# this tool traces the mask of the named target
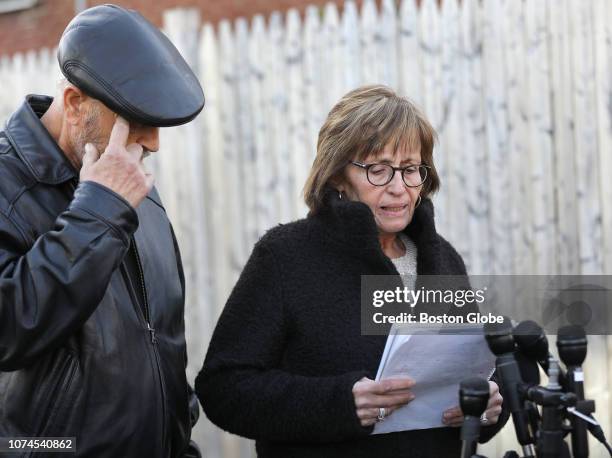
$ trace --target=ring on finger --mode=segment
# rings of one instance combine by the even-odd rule
[[[379,408],[379,412],[377,417],[377,421],[384,421],[386,416],[386,410],[384,407],[380,407],[382,408]]]
[[[480,419],[480,423],[483,425],[486,425],[488,422],[489,421],[487,417],[486,412],[485,412],[481,415]]]

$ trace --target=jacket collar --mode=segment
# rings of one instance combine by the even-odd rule
[[[60,148],[41,122],[40,118],[49,107],[53,99],[47,96],[29,95],[19,109],[11,115],[6,124],[5,134],[21,159],[26,165],[36,180],[46,184],[59,184],[77,176],[77,173]]]
[[[316,214],[311,217],[318,220],[327,240],[344,250],[354,253],[358,256],[384,258],[386,265],[392,265],[391,261],[386,257],[382,251],[378,237],[378,230],[372,212],[366,204],[339,198],[337,191],[331,189],[326,192],[323,208]],[[403,232],[412,239],[417,247],[417,274],[430,275],[438,274],[441,259],[441,241],[435,227],[433,202],[428,198],[424,198],[414,212],[412,220]]]

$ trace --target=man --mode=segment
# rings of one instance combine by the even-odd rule
[[[197,420],[198,407],[185,376],[186,350],[184,335],[184,279],[177,244],[151,176],[143,167],[142,159],[158,149],[158,127],[178,125],[194,119],[204,106],[204,96],[196,77],[168,39],[138,13],[107,4],[84,11],[70,22],[59,43],[58,60],[66,81],[58,97],[28,96],[24,104],[11,116],[0,136],[0,437],[75,437],[77,457],[179,457],[194,453],[190,445],[191,425]]]

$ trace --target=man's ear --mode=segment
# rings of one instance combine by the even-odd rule
[[[81,121],[86,109],[85,102],[87,98],[81,90],[71,85],[67,85],[63,91],[63,109],[65,116],[65,120],[71,125],[78,125]]]

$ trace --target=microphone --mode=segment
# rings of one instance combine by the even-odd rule
[[[517,346],[521,354],[532,360],[536,361],[548,376],[550,355],[548,340],[542,328],[535,321],[527,320],[518,324],[513,331],[514,338]],[[559,383],[565,387],[565,374],[560,371],[559,378]],[[532,379],[522,372],[524,379]],[[540,379],[538,374],[536,384],[539,384]],[[522,370],[524,367],[518,361]]]
[[[547,374],[549,363],[548,359],[550,354],[549,351],[548,341],[542,328],[535,322],[530,320],[526,320],[518,324],[513,331],[513,335],[516,343],[521,353],[538,363]]]
[[[548,342],[543,330],[538,324],[533,321],[523,321],[516,326],[513,331],[513,335],[518,351],[515,355],[520,371],[523,380],[527,386],[536,386],[540,384],[540,375],[538,364],[546,371],[549,365],[548,358],[549,354],[548,347]],[[540,425],[541,416],[535,403],[530,400],[526,400],[524,406],[533,436],[537,437]]]
[[[575,371],[579,370],[586,357],[587,351],[587,341],[585,332],[582,327],[575,325],[568,325],[560,328],[558,332],[557,346],[559,351],[560,358],[568,367],[572,367]]]
[[[587,351],[587,341],[585,332],[582,327],[575,325],[568,325],[560,328],[558,332],[557,345],[560,358],[567,367],[567,373],[566,377],[567,385],[567,390],[575,394],[577,401],[576,407],[578,411],[588,416],[594,411],[593,403],[584,400],[584,375],[581,367],[586,357]],[[589,452],[586,423],[576,416],[572,416],[571,420],[572,428],[571,443],[572,441],[572,451],[575,458],[585,458],[589,456]]]
[[[529,427],[527,414],[524,408],[524,403],[519,391],[523,384],[519,367],[515,358],[515,345],[510,318],[504,317],[504,321],[500,323],[488,323],[484,325],[485,337],[490,350],[496,355],[496,370],[501,382],[501,389],[504,400],[510,408],[517,438],[523,449],[523,456],[528,457],[535,457],[534,440]]]
[[[461,458],[470,458],[476,454],[477,445],[480,432],[480,417],[485,411],[488,403],[489,393],[489,385],[487,381],[481,378],[473,377],[462,381],[460,385],[459,396],[459,401],[461,409],[464,415],[464,421],[461,429],[462,449]]]
[[[520,375],[523,382],[528,385],[539,385],[540,381],[540,374],[537,362],[520,351],[520,348],[518,348],[514,355],[519,368]]]

